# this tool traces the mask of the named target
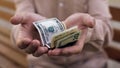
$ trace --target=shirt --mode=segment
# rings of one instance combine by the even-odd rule
[[[85,44],[83,51],[83,53],[87,54],[89,55],[85,55],[88,56],[90,55],[88,53],[90,52],[91,55],[91,51],[92,49],[92,54],[94,54],[99,51],[102,51],[102,47],[106,46],[110,41],[111,43],[112,35],[112,29],[110,23],[111,14],[110,14],[108,5],[108,1],[106,0],[15,0],[16,8],[16,12],[34,12],[41,15],[46,17],[49,18],[56,17],[61,20],[61,21],[66,19],[69,16],[74,13],[85,13],[89,14],[93,17],[95,18],[96,22],[96,24],[94,28],[89,28],[88,35],[87,33],[88,38],[87,36]],[[80,55],[75,55],[68,57],[63,56],[51,57],[46,56],[46,58],[50,58],[51,61],[51,59],[53,60],[57,60],[54,62],[59,63],[63,63],[63,64],[67,63],[71,63],[79,60],[79,61],[83,60],[84,56],[84,54],[78,54]]]

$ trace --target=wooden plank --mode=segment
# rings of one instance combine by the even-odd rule
[[[4,45],[0,43],[0,54],[4,56],[10,60],[20,65],[21,66],[23,67],[21,68],[27,68],[27,63],[26,56],[24,56],[15,51]]]
[[[17,64],[24,66],[21,68],[25,67],[25,57],[26,55],[22,52],[18,50],[19,49],[12,46],[14,45],[12,45],[10,40],[10,36],[7,35],[10,35],[10,31],[4,28],[0,27],[0,54],[4,55],[6,57],[12,61],[16,62],[14,63],[19,63]],[[17,58],[19,59],[16,58],[14,58],[15,55],[15,57],[19,56],[21,56]],[[20,59],[18,58],[22,58]],[[5,47],[2,47],[3,46]],[[11,54],[12,53],[14,54]],[[23,62],[22,63],[22,61],[23,61]]]
[[[0,68],[23,68],[21,66],[16,63],[13,62],[6,58],[0,54]]]
[[[15,7],[13,2],[4,0],[0,0],[0,6],[6,8],[13,10],[15,10]],[[0,10],[0,18],[1,18],[5,20],[9,21],[9,20],[13,15],[7,12]]]
[[[21,50],[14,45],[12,43],[10,37],[10,31],[11,33],[10,29],[7,29],[1,26],[0,27],[0,42],[6,46],[18,52],[19,53],[23,54],[24,55],[25,55]]]
[[[107,47],[104,48],[104,49],[109,57],[110,58],[120,62],[120,49],[113,47],[112,46],[115,46],[114,45]]]
[[[109,47],[104,48],[110,58],[120,62],[120,48],[116,47],[113,47],[117,45],[113,44],[111,45],[107,46]],[[120,8],[110,6],[110,11],[112,15],[113,18],[111,19],[118,21],[120,21]],[[113,29],[114,31],[114,35],[113,40],[117,42],[120,42],[120,29],[115,28]]]
[[[6,27],[0,26],[0,33],[7,37],[10,37],[11,30],[9,29],[4,28]],[[4,23],[4,22],[3,21],[3,23]],[[7,25],[6,24],[6,26],[7,26]]]
[[[0,34],[0,42],[6,45],[11,46],[12,46],[10,39],[10,38],[5,37],[4,35]]]
[[[4,0],[0,0],[0,6],[3,6],[8,8],[11,9],[15,10],[15,7],[13,2]]]
[[[6,46],[19,53],[22,55],[25,55],[25,53],[24,53],[19,49],[16,47],[18,46],[12,45],[10,38],[5,37],[5,36],[0,34],[0,43],[1,43],[5,46]]]
[[[5,20],[9,21],[9,20],[13,15],[9,13],[2,11],[0,11],[0,18],[4,19]]]
[[[119,42],[120,42],[120,29],[115,29],[114,27],[114,35],[113,40]]]
[[[113,21],[114,20],[120,21],[120,8],[110,6],[110,11],[113,17]]]

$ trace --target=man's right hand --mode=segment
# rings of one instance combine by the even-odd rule
[[[19,48],[24,50],[26,52],[30,54],[32,54],[37,57],[48,52],[48,48],[47,47],[43,47],[41,44],[39,34],[36,29],[33,25],[33,22],[38,20],[42,20],[46,18],[44,17],[43,17],[37,14],[33,13],[19,13],[21,14],[16,14],[10,19],[12,20],[10,20],[13,25],[14,25],[16,26],[12,29],[14,29],[12,34],[14,35],[12,35],[14,39],[16,44]]]

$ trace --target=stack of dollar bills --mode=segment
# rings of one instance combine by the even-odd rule
[[[41,41],[43,46],[47,46],[49,48],[53,49],[54,48],[58,48],[66,46],[69,44],[70,46],[70,43],[76,42],[78,39],[81,32],[79,31],[77,26],[72,27],[68,29],[66,29],[65,25],[56,18],[52,18],[50,19],[43,20],[41,21],[37,21],[33,22],[34,25],[38,31],[40,36]]]

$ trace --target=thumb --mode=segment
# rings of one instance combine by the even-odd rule
[[[84,25],[88,27],[93,28],[95,25],[95,18],[91,16],[86,14],[87,15],[84,15],[82,20],[83,24]]]
[[[45,19],[45,17],[39,15],[34,13],[20,13],[22,14],[17,14],[13,16],[10,20],[11,23],[15,25],[20,24],[20,23],[23,24],[27,23],[31,23],[35,21]]]
[[[67,18],[64,22],[65,23],[67,28],[69,28],[73,26],[78,25],[79,27],[83,26],[87,26],[88,27],[93,28],[95,24],[95,18],[94,18],[88,14],[82,13],[76,13],[74,14],[73,14]]]
[[[21,15],[13,15],[15,16],[11,17],[10,22],[15,25],[20,24],[22,22],[23,18]]]

